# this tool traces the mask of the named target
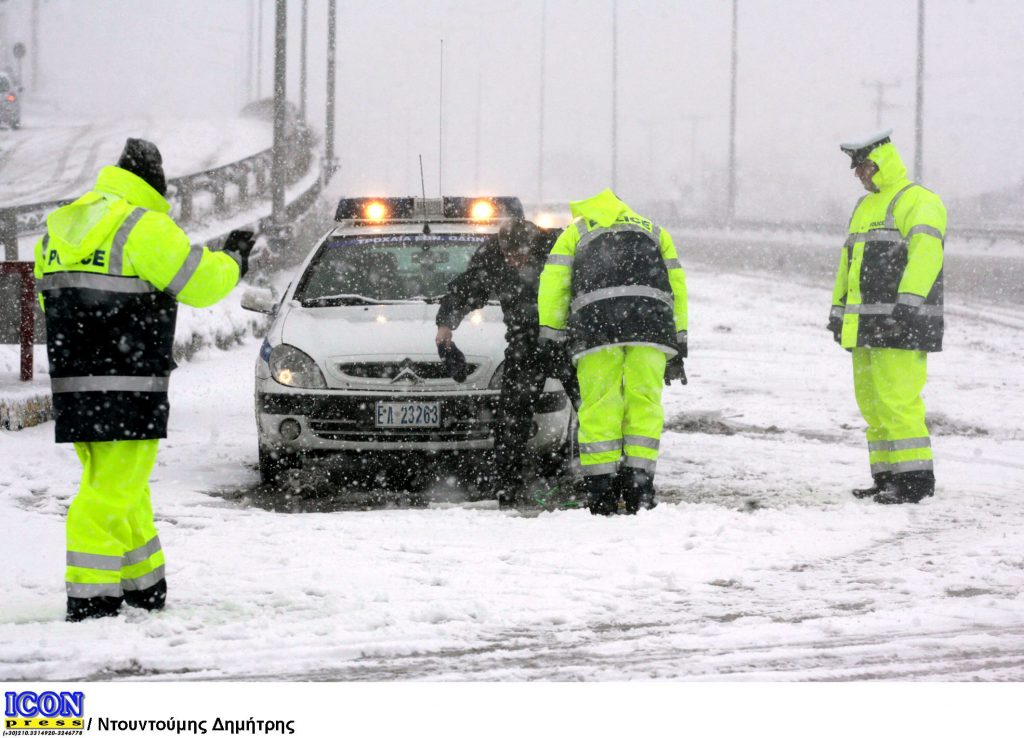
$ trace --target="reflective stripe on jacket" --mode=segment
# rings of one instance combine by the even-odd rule
[[[844,348],[865,347],[941,351],[944,327],[943,310],[943,253],[946,228],[946,211],[941,199],[929,190],[908,180],[905,167],[894,145],[890,143],[879,147],[867,156],[880,167],[873,180],[881,191],[861,197],[851,217],[848,237],[843,247],[832,296],[832,316],[844,319],[841,341]],[[916,314],[908,320],[898,322],[891,317],[897,302],[916,308]]]
[[[47,344],[58,442],[84,442],[165,438],[168,412],[167,392],[178,301],[201,308],[222,299],[238,282],[239,266],[230,255],[191,245],[185,233],[169,218],[169,203],[138,176],[117,167],[102,168],[94,190],[49,215],[46,234],[36,246],[35,268],[47,325]]]
[[[541,338],[568,341],[573,357],[610,345],[652,345],[673,356],[684,346],[687,327],[686,278],[670,235],[651,221],[632,211],[608,189],[593,198],[571,203],[572,213],[576,218],[555,243],[541,276],[538,300]]]

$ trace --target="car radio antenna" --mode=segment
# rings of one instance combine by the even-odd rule
[[[439,197],[443,197],[443,156],[444,134],[443,80],[444,74],[444,41],[440,38],[440,59],[439,82],[439,143],[438,162],[439,168],[438,175]]]
[[[425,188],[424,172],[423,167],[422,154],[419,154],[419,163],[421,179],[421,188],[422,196],[424,200],[426,199]]]

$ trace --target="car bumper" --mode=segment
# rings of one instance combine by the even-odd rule
[[[271,391],[281,385],[258,382],[256,398],[256,413],[260,445],[289,452],[324,452],[335,451],[454,452],[493,449],[493,428],[499,395],[497,391],[403,395],[362,392],[323,391],[319,392]],[[571,409],[565,394],[561,391],[543,393],[537,405],[529,448],[541,452],[557,449],[566,441]],[[437,401],[441,403],[441,426],[434,428],[380,428],[375,425],[376,402],[381,401]]]

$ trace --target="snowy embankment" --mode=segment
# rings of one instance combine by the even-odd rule
[[[635,517],[595,518],[582,509],[529,516],[501,513],[491,505],[310,513],[304,500],[280,500],[294,514],[272,512],[257,506],[252,381],[257,340],[227,351],[204,349],[173,376],[170,437],[163,445],[151,488],[167,560],[170,604],[162,614],[128,611],[116,620],[63,624],[63,518],[80,470],[72,448],[53,445],[51,425],[0,435],[5,460],[0,509],[10,532],[0,540],[6,574],[0,587],[0,678],[21,680],[100,679],[732,679],[1024,679],[1024,430],[1023,326],[995,318],[983,304],[953,304],[946,352],[933,357],[927,393],[939,478],[937,497],[918,506],[884,507],[849,497],[848,488],[868,481],[866,453],[852,391],[849,356],[835,346],[822,324],[828,308],[828,288],[808,289],[783,280],[725,274],[694,264],[689,267],[692,296],[690,386],[666,389],[667,424],[658,476],[662,505]]]

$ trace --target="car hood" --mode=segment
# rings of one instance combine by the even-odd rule
[[[469,315],[455,334],[455,342],[475,369],[465,382],[459,384],[447,377],[412,378],[395,382],[389,377],[355,377],[345,371],[346,366],[355,363],[411,365],[414,374],[417,363],[438,364],[440,360],[435,343],[437,306],[425,303],[304,308],[293,301],[283,316],[280,341],[298,348],[313,357],[321,367],[329,386],[340,388],[362,388],[375,390],[430,391],[486,389],[491,376],[502,360],[506,343],[501,309],[490,305]]]

